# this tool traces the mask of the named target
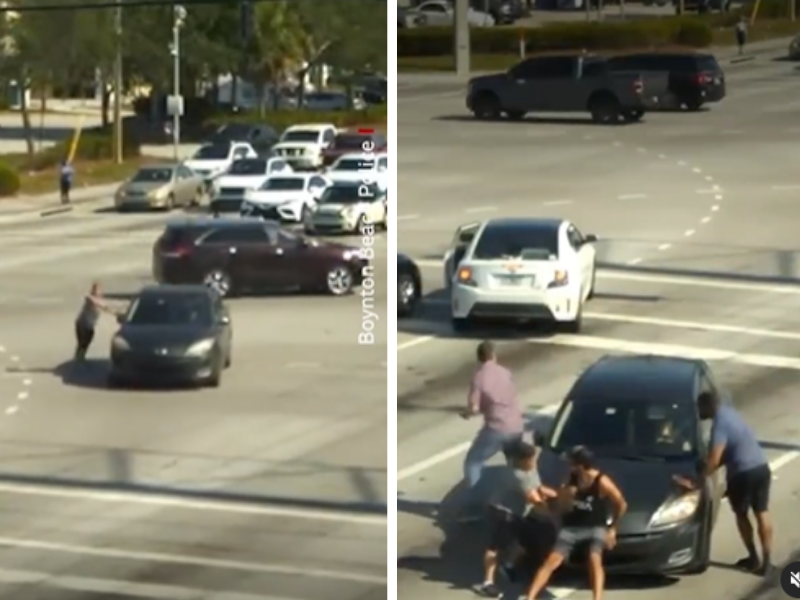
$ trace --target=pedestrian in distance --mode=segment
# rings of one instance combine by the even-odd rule
[[[73,359],[77,362],[81,362],[85,361],[87,353],[95,335],[95,331],[100,318],[101,312],[111,312],[104,300],[99,283],[94,282],[84,299],[75,322],[76,347]]]
[[[475,590],[478,594],[488,598],[501,599],[503,595],[496,583],[496,574],[499,568],[512,583],[516,578],[515,570],[517,564],[529,549],[537,546],[541,523],[541,516],[537,511],[546,512],[548,501],[556,498],[557,494],[555,490],[542,485],[538,474],[537,463],[538,453],[535,445],[520,442],[515,449],[509,466],[513,471],[513,476],[508,478],[509,487],[498,492],[499,502],[490,506],[490,512],[487,520],[488,542],[484,555],[484,580]]]
[[[705,484],[705,480],[721,467],[725,467],[727,482],[727,496],[736,521],[738,531],[748,554],[736,563],[737,568],[767,576],[772,568],[771,559],[774,533],[769,508],[772,473],[766,456],[753,430],[733,407],[722,403],[716,393],[704,392],[698,397],[698,409],[701,420],[713,420],[708,458],[699,481],[694,481],[681,477],[674,478],[680,486],[688,490],[698,489]],[[759,559],[755,541],[755,532],[749,517],[751,510],[755,517],[762,553]]]
[[[62,204],[68,204],[71,202],[70,195],[74,178],[74,168],[68,159],[64,159],[61,163],[59,173],[60,198]]]
[[[738,48],[738,53],[740,56],[743,55],[744,49],[746,44],[748,31],[748,25],[747,20],[743,15],[737,24],[735,29],[736,41]]]
[[[502,452],[506,455],[507,464],[516,446],[522,442],[524,430],[524,417],[511,371],[498,363],[495,345],[490,341],[482,341],[477,348],[477,358],[480,365],[473,376],[469,390],[467,406],[460,414],[463,418],[468,419],[478,416],[482,417],[483,423],[466,455],[464,463],[464,477],[467,489],[467,499],[466,508],[459,518],[461,522],[480,521],[485,515],[485,511],[476,497],[476,489],[480,481],[485,462]]]
[[[616,544],[618,522],[627,510],[627,504],[621,492],[613,480],[595,467],[592,453],[585,446],[577,446],[569,451],[566,456],[570,467],[569,478],[559,491],[558,502],[562,507],[561,524],[554,547],[536,573],[527,594],[527,600],[535,600],[548,583],[554,573],[573,552],[577,548],[588,545],[588,567],[593,600],[601,600],[604,592],[605,582],[605,572],[603,564],[603,553],[605,549],[613,549]]]

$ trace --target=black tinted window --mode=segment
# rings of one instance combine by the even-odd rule
[[[554,425],[550,442],[551,447],[557,451],[564,451],[577,445],[585,445],[599,456],[650,457],[677,458],[684,459],[694,456],[697,451],[697,423],[692,404],[687,402],[665,403],[644,400],[604,401],[587,400],[569,401],[560,412]]]
[[[569,57],[543,57],[532,60],[528,77],[535,78],[568,78],[573,75],[575,60]]]
[[[715,57],[708,55],[701,55],[697,57],[697,65],[699,70],[705,72],[717,72],[722,71]]]
[[[522,258],[530,260],[545,260],[558,257],[558,229],[554,227],[493,227],[489,226],[483,231],[476,245],[473,256],[477,260],[488,260],[508,258]]]
[[[228,227],[215,230],[204,238],[203,243],[206,244],[229,243],[229,244],[238,243],[267,242],[268,238],[264,227]]]
[[[213,322],[214,314],[210,297],[206,294],[180,293],[168,293],[160,294],[155,292],[143,294],[132,303],[125,322],[135,325],[187,325],[210,326]]]
[[[193,158],[200,160],[220,160],[227,159],[230,152],[230,147],[225,145],[208,145],[202,147],[194,154]]]
[[[606,71],[606,64],[600,61],[596,61],[584,65],[583,70],[583,77],[593,77],[602,76]]]

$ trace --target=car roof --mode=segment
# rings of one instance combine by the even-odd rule
[[[523,230],[529,231],[533,229],[537,230],[548,231],[554,230],[558,231],[562,225],[567,222],[563,219],[551,218],[523,218],[516,217],[512,218],[500,218],[490,219],[485,222],[483,231],[500,229],[508,231]]]
[[[333,124],[309,123],[307,124],[299,124],[293,125],[287,128],[285,132],[300,130],[309,130],[320,131],[331,128],[335,128]]]
[[[157,294],[162,295],[175,295],[194,294],[210,296],[214,293],[210,288],[202,284],[151,284],[140,288],[139,295]]]
[[[245,219],[238,217],[216,217],[209,215],[210,216],[188,217],[178,217],[167,221],[166,226],[169,229],[215,229],[245,227],[265,227],[277,229],[281,227],[279,222],[270,220],[263,220]]]
[[[696,379],[703,367],[703,361],[671,356],[641,355],[608,356],[602,357],[584,371],[575,383],[569,395],[570,400],[579,402],[584,401],[624,400],[693,401]]]

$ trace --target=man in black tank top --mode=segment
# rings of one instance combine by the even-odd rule
[[[591,453],[583,445],[572,449],[567,455],[570,465],[570,477],[561,489],[558,500],[562,514],[560,530],[554,547],[535,575],[527,595],[527,600],[534,600],[545,587],[554,573],[578,546],[588,545],[588,564],[593,600],[601,600],[604,589],[605,579],[602,557],[604,549],[612,549],[616,543],[616,525],[627,509],[627,504],[619,489],[611,479],[594,467]]]

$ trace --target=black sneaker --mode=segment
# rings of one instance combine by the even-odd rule
[[[495,584],[491,583],[483,583],[475,588],[476,593],[484,597],[499,600],[503,598],[503,594]]]
[[[504,577],[511,583],[515,583],[517,580],[517,573],[514,565],[504,564],[506,565],[499,565],[498,568]]]
[[[739,560],[735,563],[735,568],[743,570],[749,572],[756,572],[759,568],[761,566],[758,558],[750,556],[751,557],[746,557]]]

